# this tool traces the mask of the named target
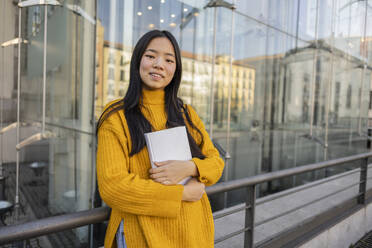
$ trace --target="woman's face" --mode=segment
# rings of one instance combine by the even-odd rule
[[[174,49],[171,42],[167,38],[163,37],[159,37],[153,39],[148,45],[141,59],[140,66],[140,76],[142,80],[143,84],[143,88],[149,90],[159,90],[163,89],[170,83],[173,78],[176,68],[176,59]]]

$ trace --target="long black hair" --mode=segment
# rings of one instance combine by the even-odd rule
[[[144,116],[141,111],[142,93],[142,82],[139,71],[141,59],[148,45],[154,38],[163,37],[167,38],[172,44],[175,52],[176,64],[176,69],[173,77],[171,81],[165,88],[165,110],[167,114],[166,128],[181,126],[186,126],[187,133],[190,145],[192,156],[204,159],[205,157],[191,135],[185,123],[185,119],[191,128],[196,130],[202,139],[201,146],[204,139],[202,133],[192,122],[186,106],[181,99],[177,97],[178,90],[180,85],[182,72],[182,66],[180,50],[177,42],[173,35],[168,31],[152,30],[142,36],[137,43],[131,57],[129,86],[125,97],[119,101],[112,104],[105,109],[98,121],[96,132],[97,133],[104,120],[108,118],[112,114],[123,109],[127,122],[131,138],[132,144],[130,155],[131,156],[141,151],[145,145],[144,133],[153,131],[151,124]]]

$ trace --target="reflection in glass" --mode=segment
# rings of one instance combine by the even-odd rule
[[[21,152],[21,187],[27,186],[45,193],[38,205],[45,216],[90,208],[94,176],[94,124],[107,102],[124,97],[129,83],[130,62],[133,46],[139,37],[151,29],[165,29],[171,31],[179,42],[182,53],[183,72],[179,95],[184,101],[195,108],[209,130],[213,126],[213,139],[232,156],[225,170],[230,180],[355,154],[367,151],[366,142],[372,73],[372,12],[366,1],[325,0],[315,1],[282,0],[278,1],[226,1],[235,4],[237,9],[206,7],[210,1],[176,0],[152,0],[75,1],[67,0],[59,7],[48,6],[47,81],[47,130],[55,132],[56,137],[36,143]],[[41,102],[44,19],[44,7],[34,6],[24,10],[22,17],[22,38],[28,41],[21,49],[21,121],[26,124],[21,128],[21,140],[39,132],[42,111]],[[260,185],[259,194],[264,195],[353,168],[357,164],[350,164],[345,166]],[[2,63],[3,82],[10,82],[1,93],[10,100],[16,92],[14,72],[18,68]],[[12,105],[10,101],[1,105],[3,126],[14,121],[14,116],[4,106]],[[236,192],[228,195],[228,206],[240,201],[242,197]],[[87,229],[73,234],[85,244],[88,238]],[[12,151],[2,145],[1,150],[8,162],[12,160]],[[8,46],[0,50],[6,59],[13,46]],[[4,140],[11,140],[11,131],[4,134]],[[215,53],[213,49],[214,34],[216,38]],[[11,175],[13,166],[6,167]],[[215,91],[211,92],[213,78]],[[219,209],[217,198],[214,208]]]

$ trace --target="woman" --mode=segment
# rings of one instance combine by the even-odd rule
[[[208,199],[204,191],[205,187],[216,183],[222,174],[224,164],[208,135],[203,124],[193,108],[184,104],[177,96],[181,78],[182,67],[179,47],[174,37],[167,31],[154,30],[147,33],[140,38],[133,51],[130,67],[130,82],[125,98],[108,104],[97,125],[98,140],[97,163],[97,178],[101,197],[112,209],[105,239],[105,247],[178,247],[187,248],[198,247],[213,247],[214,235],[213,217]],[[157,164],[157,168],[151,169],[149,158],[143,133],[169,128],[178,126],[186,126],[193,159],[189,161],[167,161]],[[194,177],[185,185],[177,185],[179,181],[190,176]]]

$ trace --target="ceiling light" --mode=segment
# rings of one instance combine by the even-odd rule
[[[165,0],[161,0],[161,3],[165,3]]]
[[[194,16],[198,16],[199,14],[199,12],[195,12],[194,15]]]
[[[149,28],[151,29],[155,27],[155,25],[153,24],[149,24]]]
[[[148,6],[148,8],[147,6],[148,10],[152,10],[152,6]]]
[[[177,24],[173,22],[171,23],[170,24],[171,27],[175,27],[176,25]]]
[[[175,14],[171,14],[171,16],[173,19],[176,15]]]
[[[137,15],[140,16],[142,15],[142,12],[137,12]]]
[[[184,12],[187,12],[189,10],[186,8],[184,8]]]
[[[164,23],[164,19],[160,19],[160,23]]]

